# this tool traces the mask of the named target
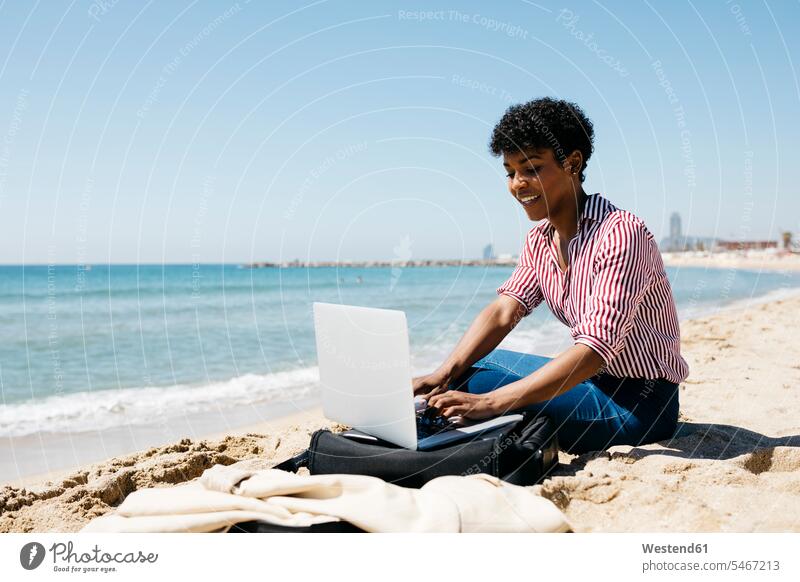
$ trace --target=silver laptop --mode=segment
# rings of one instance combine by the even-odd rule
[[[420,436],[413,392],[406,314],[401,311],[322,303],[313,303],[316,338],[324,414],[328,419],[353,427],[350,436],[376,441],[380,439],[411,450],[425,450],[474,437],[488,431],[522,419],[520,414],[505,415],[484,421],[464,422],[460,425],[452,425],[429,436]]]

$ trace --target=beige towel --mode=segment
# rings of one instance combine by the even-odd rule
[[[306,526],[317,523],[343,520],[369,532],[563,532],[571,530],[566,518],[550,501],[535,494],[528,488],[513,485],[484,474],[438,477],[419,489],[400,487],[374,477],[355,475],[302,475],[273,469],[256,471],[218,465],[209,469],[196,481],[172,487],[140,490],[130,494],[114,513],[94,519],[81,530],[87,532],[200,532],[227,531],[235,523],[252,520],[260,520],[284,526]]]

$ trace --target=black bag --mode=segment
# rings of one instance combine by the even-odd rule
[[[248,521],[234,524],[226,533],[366,533],[365,531],[350,523],[345,521],[337,521],[314,524],[305,527],[280,525],[262,521]]]
[[[554,422],[547,416],[530,417],[530,413],[524,413],[522,420],[460,442],[429,451],[411,451],[381,440],[374,444],[323,429],[313,433],[309,448],[301,453],[277,465],[272,468],[295,472],[301,467],[308,467],[311,474],[355,474],[375,476],[400,486],[418,488],[434,478],[447,475],[466,475],[476,473],[486,473],[517,485],[532,485],[541,481],[558,462],[558,446]],[[361,529],[345,521],[330,522],[303,527],[282,526],[260,521],[249,521],[233,525],[228,533],[364,533]]]
[[[532,485],[541,481],[558,462],[558,445],[554,422],[547,416],[532,417],[530,413],[524,413],[521,420],[457,443],[426,451],[409,450],[381,440],[376,443],[366,442],[324,429],[313,432],[309,449],[273,468],[295,471],[302,466],[307,466],[311,474],[354,474],[374,476],[399,486],[419,488],[432,479],[447,475],[467,475],[477,473],[486,473],[516,485]]]

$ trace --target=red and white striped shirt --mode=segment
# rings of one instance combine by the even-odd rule
[[[587,198],[577,233],[568,246],[568,267],[565,273],[560,269],[555,239],[555,229],[548,219],[542,220],[528,234],[516,268],[508,280],[497,289],[497,293],[511,296],[525,306],[528,314],[544,300],[554,315],[569,327],[574,341],[591,347],[605,360],[607,373],[617,377],[664,379],[680,384],[687,376],[690,369],[680,353],[680,335],[677,314],[671,288],[654,238],[641,219],[627,211],[619,209],[597,193]]]

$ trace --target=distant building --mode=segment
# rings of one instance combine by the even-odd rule
[[[496,257],[494,250],[493,244],[487,244],[483,250],[483,260],[494,260]]]
[[[730,251],[764,250],[769,249],[778,249],[778,241],[762,240],[745,241],[717,241],[717,247],[719,250]]]
[[[677,241],[682,237],[681,218],[678,212],[674,212],[670,218],[670,238]]]
[[[681,252],[698,250],[699,251],[710,250],[716,245],[716,239],[709,237],[697,237],[685,236],[682,231],[682,221],[679,213],[675,212],[670,217],[670,233],[668,237],[663,238],[659,246],[661,252]]]
[[[674,211],[670,217],[669,237],[662,239],[660,246],[661,250],[667,252],[686,251],[688,246],[686,239],[682,234],[682,226],[680,214]]]
[[[686,250],[704,251],[713,250],[719,240],[712,237],[685,237],[686,245]]]

